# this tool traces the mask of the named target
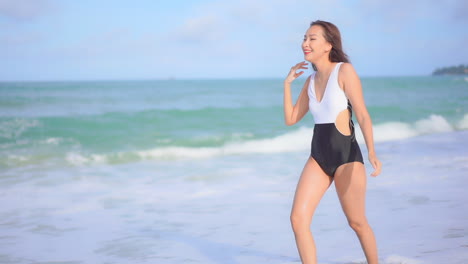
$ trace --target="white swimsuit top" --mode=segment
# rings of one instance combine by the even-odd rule
[[[340,87],[338,81],[338,75],[340,67],[342,62],[336,64],[328,79],[324,93],[321,102],[318,102],[315,92],[315,88],[314,81],[316,72],[311,75],[310,81],[308,89],[309,103],[309,108],[314,118],[315,124],[331,123],[335,123],[337,117],[339,113],[348,108],[348,100],[344,92]]]

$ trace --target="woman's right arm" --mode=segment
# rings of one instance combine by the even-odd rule
[[[309,98],[307,92],[307,88],[310,81],[310,76],[305,83],[297,100],[295,105],[293,106],[292,102],[291,89],[291,83],[298,77],[304,73],[303,71],[296,73],[297,70],[302,69],[306,69],[307,62],[301,62],[292,67],[289,73],[284,82],[284,116],[286,125],[290,126],[295,124],[301,120],[307,112],[309,108]]]

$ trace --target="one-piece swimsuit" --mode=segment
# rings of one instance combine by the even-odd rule
[[[321,101],[318,101],[315,91],[315,72],[311,76],[308,89],[309,103],[309,108],[314,118],[315,123],[313,136],[311,146],[311,155],[327,175],[333,177],[338,167],[344,164],[352,162],[358,162],[363,163],[363,158],[355,136],[354,125],[352,119],[352,107],[344,92],[340,87],[338,81],[339,70],[342,62],[336,64],[330,75]],[[351,133],[350,135],[344,135],[338,130],[335,123],[338,116],[343,110],[348,110],[350,114],[350,118],[349,122]]]

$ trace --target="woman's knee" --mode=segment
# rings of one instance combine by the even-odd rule
[[[363,231],[364,230],[368,229],[369,226],[367,220],[365,219],[348,219],[349,226],[357,233],[359,233]]]
[[[310,217],[303,213],[299,212],[292,211],[290,216],[290,220],[293,231],[296,233],[304,231],[309,231],[310,227],[311,221]]]

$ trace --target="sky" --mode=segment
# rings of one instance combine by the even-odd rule
[[[320,19],[334,23],[341,31],[344,49],[360,76],[405,76],[430,75],[435,68],[468,63],[468,0],[437,1],[433,0],[396,0],[390,1],[368,0],[241,0],[235,1],[189,0],[124,0],[0,0],[0,81],[61,80],[114,80],[159,79],[280,78],[285,77],[292,66],[303,60],[301,45],[304,34],[312,21]]]

